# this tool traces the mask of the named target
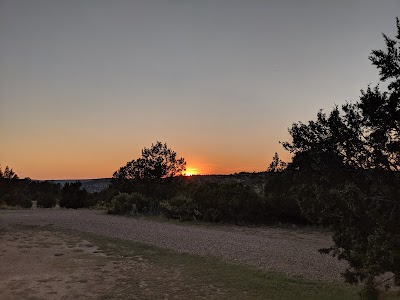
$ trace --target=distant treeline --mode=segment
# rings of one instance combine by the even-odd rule
[[[272,189],[271,185],[280,174],[273,172],[264,172],[262,173],[244,173],[232,175],[181,176],[151,180],[129,180],[113,178],[108,187],[99,192],[89,193],[83,186],[81,182],[65,181],[63,185],[49,181],[33,181],[28,178],[24,179],[4,177],[0,177],[0,208],[15,207],[30,208],[33,200],[37,202],[37,207],[48,208],[58,206],[68,208],[97,208],[104,209],[111,213],[133,215],[138,214],[163,215],[168,218],[183,220],[202,220],[212,222],[222,222],[240,224],[269,224],[279,222],[289,222],[299,224],[308,223],[302,215],[295,199],[287,198],[280,189]],[[100,181],[94,180],[92,185]],[[103,185],[106,178],[100,182]]]

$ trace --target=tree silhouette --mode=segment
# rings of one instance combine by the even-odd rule
[[[129,162],[114,173],[111,183],[111,188],[119,191],[128,193],[137,192],[142,193],[150,197],[162,199],[167,199],[175,196],[181,183],[180,175],[186,170],[186,163],[184,158],[177,158],[176,152],[167,147],[167,144],[158,141],[149,148],[145,147],[142,151],[142,156],[135,160]]]
[[[0,165],[0,178],[5,179],[19,179],[18,175],[8,166],[7,165],[3,173]]]
[[[379,69],[381,82],[388,82],[387,90],[382,90],[379,85],[362,90],[359,101],[353,104],[347,103],[341,107],[336,107],[328,114],[319,111],[316,121],[310,121],[306,124],[300,122],[293,124],[289,131],[293,141],[283,143],[284,148],[294,154],[288,169],[297,171],[296,185],[294,189],[303,213],[311,220],[330,225],[334,232],[333,238],[335,245],[321,251],[348,261],[351,266],[344,274],[346,280],[351,283],[366,282],[362,295],[368,298],[375,299],[378,295],[377,288],[379,284],[376,280],[377,276],[389,272],[394,273],[396,282],[400,282],[400,191],[396,188],[400,183],[399,170],[400,172],[400,21],[396,18],[397,35],[392,39],[383,34],[386,45],[386,50],[373,50],[369,59]]]
[[[270,164],[267,170],[267,172],[278,173],[276,172],[281,172],[286,168],[287,164],[279,158],[279,156],[277,152],[275,152],[274,156],[271,163]]]
[[[78,208],[82,208],[86,206],[87,202],[88,194],[86,190],[82,188],[82,183],[79,181],[72,183],[67,182],[62,189],[61,199],[60,200],[60,204],[59,202],[60,207],[71,208],[77,209]]]
[[[168,148],[166,143],[163,144],[157,140],[156,144],[152,144],[150,148],[145,147],[142,151],[142,157],[129,162],[113,174],[113,178],[136,179],[142,179],[151,180],[177,176],[182,175],[182,172],[186,170],[186,161],[182,158],[176,159],[176,152],[175,152]]]

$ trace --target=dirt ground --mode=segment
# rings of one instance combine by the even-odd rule
[[[110,298],[115,299],[121,298],[126,299],[149,299],[157,295],[152,295],[155,289],[149,288],[147,282],[154,281],[153,274],[162,275],[162,271],[149,262],[139,256],[126,259],[122,257],[105,255],[99,247],[77,235],[37,228],[11,227],[1,227],[0,232],[0,299],[106,299]],[[130,290],[128,295],[123,291],[128,279],[130,283]],[[174,271],[170,271],[163,275],[167,278],[172,278],[170,273]],[[168,294],[156,296],[168,299]],[[132,293],[132,286],[137,288],[136,293]]]
[[[1,229],[0,272],[0,299],[41,299],[48,298],[61,299],[78,297],[83,294],[89,296],[100,291],[98,289],[106,289],[108,284],[104,277],[104,272],[113,267],[103,259],[104,255],[96,247],[87,241],[62,234],[55,234],[48,231],[18,230],[10,227]]]

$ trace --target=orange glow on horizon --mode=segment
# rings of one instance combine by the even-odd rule
[[[197,168],[186,168],[186,171],[182,174],[185,176],[189,176],[198,175],[200,174]]]
[[[126,145],[113,148],[117,141],[97,143],[87,139],[79,139],[72,146],[67,144],[66,141],[48,142],[44,137],[38,142],[27,136],[22,144],[15,149],[10,147],[3,147],[0,152],[2,159],[0,164],[3,169],[7,166],[11,167],[20,178],[29,177],[34,180],[79,179],[111,178],[114,172],[131,160],[140,157],[141,144],[150,144],[145,142],[141,143],[133,150]],[[249,155],[243,155],[236,146],[232,151],[210,147],[198,150],[184,144],[172,144],[173,149],[178,149],[179,156],[184,157],[187,162],[187,169],[181,173],[186,176],[214,174],[232,174],[236,172],[257,172],[266,170],[276,150],[268,145],[264,147],[254,147],[257,151]],[[289,161],[291,155],[282,151],[278,154],[282,160]]]

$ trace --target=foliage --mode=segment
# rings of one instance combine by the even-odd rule
[[[274,173],[280,172],[284,171],[287,166],[287,164],[279,158],[279,156],[277,152],[275,152],[274,156],[271,163],[270,164],[267,170],[267,172]]]
[[[156,144],[152,144],[150,148],[145,147],[142,151],[142,157],[129,162],[113,174],[113,178],[134,179],[138,179],[151,180],[177,176],[182,174],[185,169],[186,163],[183,158],[176,159],[176,153],[167,147],[167,145],[157,141]]]
[[[267,170],[263,194],[264,194],[266,201],[266,205],[269,222],[287,222],[299,224],[300,223],[307,223],[302,214],[296,198],[294,196],[290,187],[293,185],[293,172],[287,170],[287,163],[280,159],[276,152]]]
[[[31,208],[32,204],[32,202],[30,198],[24,193],[20,191],[16,191],[12,193],[4,195],[2,199],[5,203],[7,206],[16,207],[27,208]]]
[[[143,148],[141,158],[136,159],[129,162],[114,173],[111,183],[111,188],[119,191],[128,193],[135,192],[143,193],[147,196],[157,198],[169,198],[175,196],[181,181],[179,177],[185,169],[186,163],[184,159],[176,157],[176,153],[167,147],[167,145],[157,141],[156,144],[152,144],[150,148]]]
[[[88,194],[86,190],[82,188],[82,183],[78,181],[74,183],[65,183],[64,187],[62,188],[62,192],[61,196],[60,203],[59,202],[60,207],[70,208],[74,208],[75,209],[80,208],[87,207],[88,204],[87,201]]]
[[[174,219],[178,219],[182,221],[195,220],[201,215],[197,208],[192,199],[183,195],[179,195],[172,198],[167,201],[160,202],[160,212],[168,218]]]
[[[7,165],[5,169],[3,172],[0,165],[0,179],[15,179],[13,180],[19,179],[18,175],[8,166]]]
[[[50,208],[55,207],[57,203],[57,199],[55,195],[50,193],[44,193],[37,201],[37,207],[42,208]]]
[[[32,181],[29,185],[30,194],[32,198],[32,200],[37,201],[37,207],[48,208],[54,207],[57,203],[57,200],[60,196],[60,186],[56,184],[46,181],[42,182]]]
[[[183,187],[183,183],[184,179],[183,176],[178,176],[176,177],[172,177],[157,179],[148,180],[136,179],[113,179],[111,183],[110,190],[118,191],[120,192],[131,193],[135,192],[140,193],[150,198],[159,199],[169,199],[177,195]]]
[[[26,208],[30,208],[32,205],[29,189],[28,189],[30,181],[29,179],[19,179],[18,175],[10,168],[7,165],[4,172],[0,169],[0,203],[4,203],[6,206]]]
[[[120,215],[127,214],[133,211],[136,211],[135,202],[135,200],[133,196],[129,194],[125,193],[120,193],[112,199],[111,204],[111,206],[108,211],[109,214],[118,214]]]
[[[370,59],[380,71],[381,81],[389,81],[387,91],[381,91],[379,86],[362,91],[359,101],[354,104],[347,103],[340,108],[336,107],[327,115],[320,111],[316,121],[311,121],[307,124],[295,123],[289,131],[293,141],[284,143],[283,147],[295,155],[287,168],[294,172],[292,189],[297,197],[303,213],[312,221],[330,225],[334,232],[334,247],[321,250],[348,261],[351,266],[344,275],[346,280],[351,283],[366,282],[362,296],[372,298],[377,297],[377,289],[376,277],[386,272],[392,272],[400,278],[400,258],[399,247],[400,235],[399,214],[400,194],[395,187],[399,185],[398,172],[400,167],[400,24],[397,18],[397,35],[395,40],[384,35],[387,50],[373,50]]]
[[[33,181],[28,178],[20,179],[10,167],[6,166],[4,173],[0,166],[0,201],[5,203],[8,206],[18,206],[24,208],[30,208],[32,205],[32,201],[37,201],[37,207],[54,207],[60,194],[60,186],[47,181],[43,182]]]
[[[124,193],[120,193],[114,197],[111,202],[108,212],[110,214],[117,214],[119,215],[141,213],[144,214],[149,213],[153,213],[154,211],[158,211],[158,202],[153,199],[145,197],[145,196],[139,193],[130,193],[132,194]]]
[[[107,188],[103,190],[102,191],[93,193],[92,197],[93,197],[92,203],[91,206],[95,206],[96,205],[100,207],[108,207],[111,203],[112,199],[120,193],[118,190],[110,188]]]
[[[302,215],[296,198],[292,194],[290,186],[293,182],[292,173],[283,171],[259,174],[250,179],[241,174],[234,175],[228,178],[205,177],[201,176],[190,177],[165,178],[159,183],[136,180],[127,180],[119,186],[115,185],[95,195],[100,206],[111,208],[111,200],[119,193],[140,193],[146,197],[146,206],[141,213],[150,214],[157,214],[161,213],[168,218],[184,220],[203,220],[209,222],[223,222],[239,224],[268,224],[280,222],[288,222],[298,224],[304,224],[309,223]]]
[[[302,213],[296,197],[291,187],[293,186],[294,182],[293,172],[283,171],[276,173],[268,173],[267,176],[264,188],[264,192],[269,223],[276,222],[292,223],[299,224],[304,224],[308,223]]]
[[[265,200],[250,187],[240,183],[224,183],[206,182],[198,185],[193,191],[192,196],[193,202],[196,206],[201,214],[201,218],[206,221],[215,222],[249,223],[259,223],[265,220]]]

